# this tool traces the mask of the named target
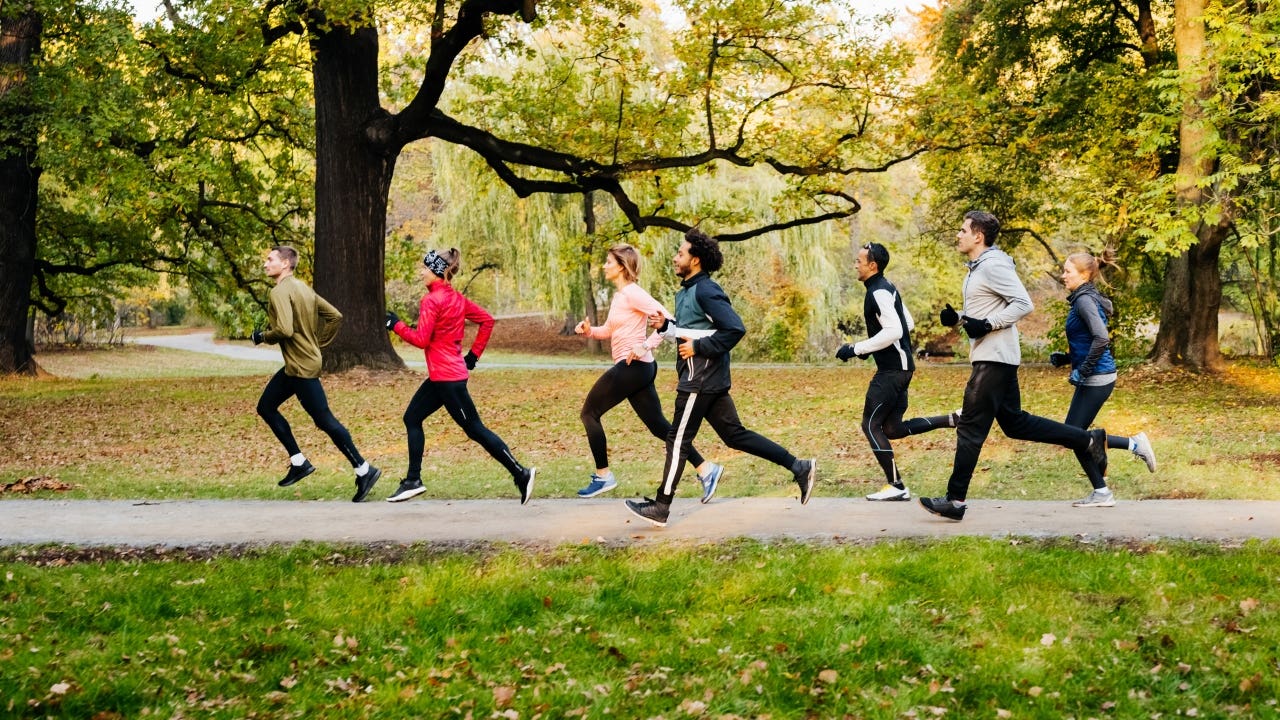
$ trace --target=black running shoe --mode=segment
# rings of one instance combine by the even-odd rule
[[[351,501],[357,503],[362,502],[379,479],[382,473],[380,469],[371,465],[368,471],[364,476],[357,476],[355,481],[357,490]]]
[[[793,472],[794,476],[794,480],[800,489],[800,500],[802,505],[807,504],[810,498],[816,478],[816,457],[815,459],[801,460],[797,461],[797,465]]]
[[[315,472],[316,468],[309,460],[304,460],[302,465],[291,465],[288,472],[285,477],[278,482],[278,486],[283,487],[287,487],[296,483]]]
[[[1099,427],[1089,431],[1091,440],[1088,450],[1100,473],[1105,477],[1107,472],[1107,432]]]
[[[417,496],[425,492],[425,488],[419,479],[416,478],[412,479],[406,478],[401,481],[397,490],[394,494],[387,498],[387,502],[402,502]]]
[[[963,519],[967,506],[962,504],[958,506],[946,497],[938,497],[934,498],[922,497],[919,499],[921,504],[928,512],[957,522]]]
[[[515,484],[519,490],[521,495],[521,505],[527,504],[532,497],[535,477],[537,472],[536,468],[530,467],[524,469],[522,475],[514,480]]]
[[[641,501],[629,500],[625,501],[626,506],[630,512],[638,517],[647,521],[658,527],[665,527],[669,516],[670,508],[670,503],[662,503],[646,498]]]

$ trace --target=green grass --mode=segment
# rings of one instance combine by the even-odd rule
[[[0,715],[11,717],[242,717],[771,718],[1043,718],[1276,717],[1280,684],[1280,544],[1254,541],[1235,548],[1176,544],[1092,547],[1069,543],[959,539],[933,543],[885,542],[867,546],[818,546],[743,541],[718,545],[614,549],[575,545],[537,553],[502,545],[464,553],[398,546],[354,548],[306,545],[217,557],[179,551],[113,556],[100,550],[4,549],[0,625]]]
[[[283,407],[302,446],[321,471],[288,491],[275,487],[287,458],[253,408],[274,364],[248,363],[175,351],[128,348],[102,352],[60,353],[40,357],[56,378],[0,380],[0,443],[12,450],[0,458],[0,484],[46,475],[77,487],[61,496],[76,498],[341,498],[350,495],[351,473],[344,460],[293,401]],[[1280,499],[1280,439],[1275,419],[1280,411],[1280,370],[1238,367],[1219,377],[1157,372],[1141,368],[1124,373],[1099,422],[1116,435],[1146,430],[1161,461],[1157,475],[1127,453],[1113,452],[1110,480],[1121,498]],[[868,364],[734,367],[734,397],[745,423],[801,455],[820,458],[819,496],[858,496],[881,486],[881,474],[859,429],[863,396],[872,371]],[[578,416],[583,398],[606,364],[603,359],[591,367],[559,369],[481,367],[469,384],[484,422],[506,441],[520,461],[540,467],[538,494],[544,497],[569,497],[584,484],[593,466]],[[332,406],[366,456],[386,470],[388,487],[404,473],[407,457],[401,413],[424,376],[416,370],[405,373],[355,372],[324,378]],[[988,441],[972,485],[971,498],[1067,499],[1088,487],[1072,455],[1056,447],[1007,440],[997,429]],[[509,497],[514,491],[506,474],[441,412],[428,420],[424,481],[432,498]],[[624,404],[605,416],[613,468],[621,483],[620,496],[651,492],[661,472],[662,448]],[[737,496],[785,496],[794,491],[787,472],[727,448],[705,427],[696,444],[708,458],[727,464],[729,476],[721,492]],[[954,434],[939,431],[894,442],[903,474],[917,495],[942,493],[954,453]],[[940,414],[958,407],[969,370],[966,365],[924,365],[911,387],[911,413]],[[1064,417],[1072,392],[1062,373],[1045,367],[1025,367],[1021,372],[1024,408],[1052,418]],[[671,363],[664,363],[657,382],[668,410],[674,393]]]

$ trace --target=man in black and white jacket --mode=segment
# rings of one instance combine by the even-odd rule
[[[886,483],[881,490],[866,496],[871,501],[907,501],[911,495],[901,477],[890,440],[956,425],[957,414],[902,420],[908,406],[908,392],[915,368],[913,347],[910,334],[914,329],[914,321],[896,288],[883,274],[889,263],[889,251],[880,243],[868,243],[860,249],[855,267],[859,279],[865,286],[864,314],[869,338],[857,343],[841,345],[835,356],[841,360],[874,358],[877,368],[866,392],[861,428],[886,476]]]
[[[993,421],[997,422],[1009,438],[1057,445],[1077,450],[1089,450],[1080,454],[1080,463],[1089,479],[1101,479],[1101,466],[1105,463],[1106,433],[1103,429],[1085,430],[1034,415],[1022,410],[1017,372],[1020,361],[1020,347],[1016,323],[1033,310],[1032,302],[1016,272],[1012,258],[994,245],[1001,224],[995,216],[983,211],[969,211],[957,236],[957,250],[968,258],[968,272],[963,287],[963,313],[957,313],[949,304],[939,313],[942,325],[962,328],[970,338],[971,375],[965,389],[961,414],[957,426],[957,447],[946,496],[919,500],[928,512],[959,522],[964,517],[968,487]]]

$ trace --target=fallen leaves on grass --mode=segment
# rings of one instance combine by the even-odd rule
[[[75,485],[63,482],[54,477],[46,475],[22,478],[14,482],[0,485],[0,493],[29,494],[41,491],[48,491],[63,492],[77,489]]]

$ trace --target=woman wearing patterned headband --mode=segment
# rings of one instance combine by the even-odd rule
[[[421,465],[425,447],[424,420],[443,406],[471,440],[478,443],[507,469],[520,492],[521,504],[527,503],[532,494],[536,468],[522,466],[512,455],[505,443],[482,423],[467,389],[467,381],[492,332],[494,321],[489,313],[457,292],[450,283],[460,265],[460,251],[452,248],[445,252],[430,251],[424,258],[422,276],[428,292],[421,300],[417,327],[406,324],[393,312],[387,311],[386,326],[407,342],[425,350],[428,375],[411,400],[403,416],[408,438],[409,468],[396,493],[387,499],[390,503],[407,500],[425,491],[421,481]],[[464,357],[460,349],[466,321],[477,323],[480,327],[472,346]]]
[[[601,419],[603,415],[626,399],[651,434],[664,442],[670,430],[654,385],[658,366],[651,350],[662,341],[662,336],[655,333],[646,338],[648,316],[657,312],[670,319],[671,314],[636,283],[640,268],[640,256],[635,248],[627,244],[618,244],[609,249],[603,269],[605,278],[616,287],[605,324],[593,327],[586,318],[576,326],[575,333],[600,340],[610,339],[613,364],[597,381],[588,394],[580,413],[596,468],[588,485],[577,492],[580,498],[594,497],[615,488],[617,481],[609,466],[607,442]],[[711,499],[723,474],[723,466],[706,461],[696,450],[691,450],[687,461],[696,468],[702,485],[704,503]]]

